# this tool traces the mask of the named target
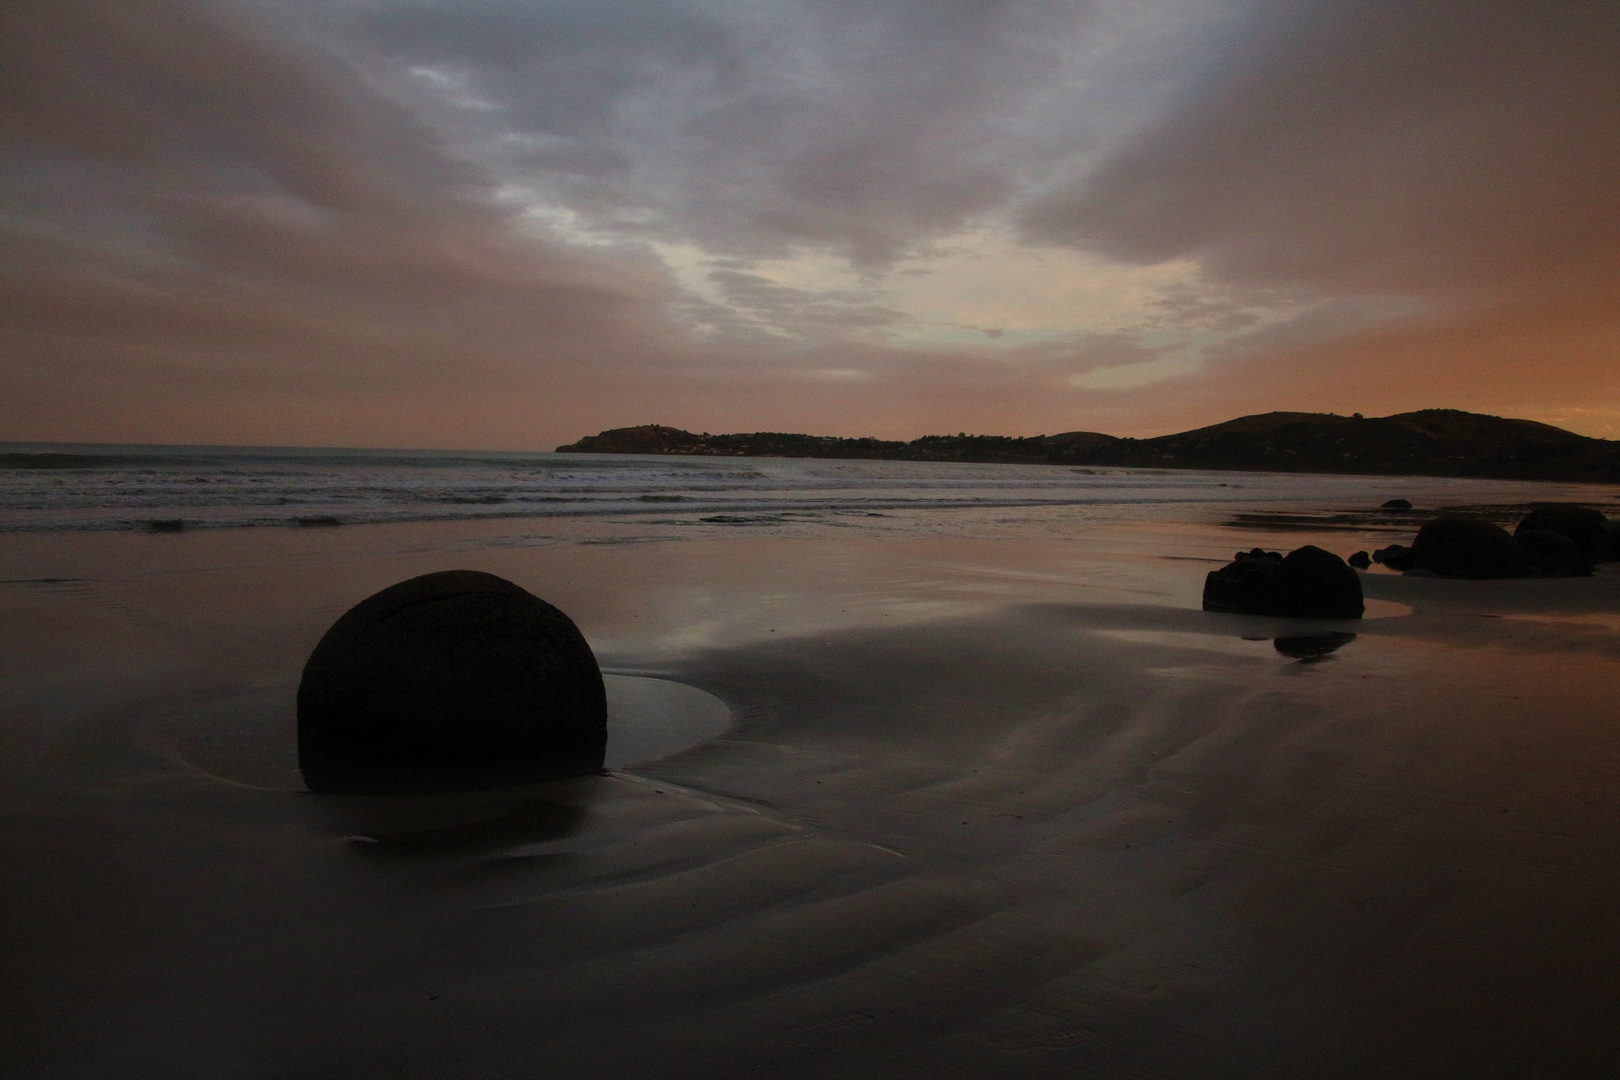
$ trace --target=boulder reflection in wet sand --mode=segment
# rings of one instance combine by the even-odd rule
[[[1318,634],[1281,637],[1274,639],[1274,646],[1277,651],[1289,657],[1301,660],[1315,660],[1323,658],[1355,640],[1357,634],[1346,632],[1330,632]]]

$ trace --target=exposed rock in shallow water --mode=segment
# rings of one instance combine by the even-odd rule
[[[1372,564],[1372,559],[1366,551],[1357,551],[1347,559],[1348,565],[1358,569],[1368,569]]]
[[[1236,554],[1232,563],[1207,575],[1202,604],[1204,610],[1234,613],[1317,618],[1360,618],[1365,610],[1359,577],[1339,556],[1309,544],[1286,555],[1257,548]]]
[[[1392,498],[1381,504],[1381,508],[1388,509],[1408,510],[1413,508],[1413,504],[1409,500],[1402,498]]]
[[[328,630],[306,664],[298,693],[299,766],[310,789],[326,792],[406,792],[499,786],[589,772],[601,768],[606,738],[606,708],[602,676],[588,644],[567,615],[505,579],[476,571],[448,571],[414,578],[381,591],[352,608]]]

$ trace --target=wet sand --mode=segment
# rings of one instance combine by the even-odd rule
[[[1365,575],[1376,619],[1320,625],[1199,612],[1202,574],[1248,544],[1367,547],[1357,535],[1248,534],[1215,526],[1102,531],[1074,541],[722,538],[622,545],[528,536],[508,524],[0,537],[0,706],[1,926],[0,1074],[33,1077],[1586,1077],[1620,1073],[1620,572],[1558,582],[1471,582]],[[683,751],[595,777],[516,791],[410,800],[321,797],[298,790],[292,765],[292,696],[303,659],[326,626],[352,602],[404,576],[454,566],[493,570],[573,614],[611,674],[705,690],[733,711],[732,727]],[[1355,633],[1314,660],[1284,655],[1273,638]],[[658,692],[626,681],[625,722],[657,712]]]

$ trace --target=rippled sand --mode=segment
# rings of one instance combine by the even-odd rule
[[[1366,576],[1377,619],[1316,625],[1199,612],[1202,574],[1250,542],[1365,547],[1355,535],[1254,537],[1212,526],[1046,540],[714,540],[638,544],[528,543],[510,526],[431,525],[308,531],[4,538],[0,614],[1,926],[0,1074],[21,1076],[286,1077],[1596,1077],[1620,1072],[1620,572],[1569,581],[1476,583]],[[352,602],[405,576],[456,565],[503,573],[572,613],[622,687],[615,723],[655,725],[715,697],[732,711],[729,729],[674,754],[561,785],[428,799],[318,797],[297,789],[290,737],[298,667],[325,627]],[[1274,640],[1354,633],[1299,660]],[[677,724],[655,753],[708,732]]]

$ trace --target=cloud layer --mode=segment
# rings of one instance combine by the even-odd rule
[[[576,0],[13,0],[0,8],[0,410],[5,438],[545,447],[606,426],[657,421],[710,430],[768,428],[911,437],[930,430],[1155,432],[1270,407],[1378,411],[1439,405],[1529,415],[1597,433],[1620,417],[1620,11],[1600,0],[1391,4],[1366,0],[633,0],[607,5]]]

